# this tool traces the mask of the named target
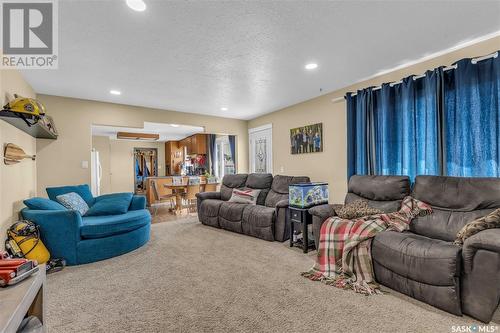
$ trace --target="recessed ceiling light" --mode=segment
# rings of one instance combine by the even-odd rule
[[[220,110],[222,111],[226,111],[229,109],[226,107],[221,107]]]
[[[110,90],[109,93],[115,95],[121,95],[121,92],[117,90]]]
[[[146,5],[144,1],[142,0],[126,0],[126,4],[132,9],[136,11],[143,11],[146,9]]]
[[[305,65],[305,69],[310,70],[316,69],[318,66],[318,64],[314,63],[310,63]]]
[[[170,124],[170,126],[174,127],[178,127],[181,125],[175,124]]]

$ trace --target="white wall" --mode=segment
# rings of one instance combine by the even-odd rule
[[[118,140],[110,140],[109,137],[97,136],[92,136],[93,148],[99,151],[103,175],[101,185],[101,194],[117,192],[130,192],[134,190],[134,148],[156,148],[158,151],[158,172],[159,176],[165,176],[165,150],[163,142],[145,142]]]
[[[37,173],[38,179],[37,183],[39,194],[44,195],[46,186],[54,186],[75,184],[90,183],[90,169],[83,169],[81,165],[82,161],[90,161],[92,144],[91,125],[105,125],[142,128],[145,122],[172,123],[204,127],[207,133],[220,133],[237,135],[237,163],[240,172],[246,172],[248,164],[248,144],[247,121],[179,112],[138,107],[55,96],[38,95],[39,99],[45,106],[49,115],[53,116],[59,134],[58,141],[39,140],[37,145],[38,163]]]

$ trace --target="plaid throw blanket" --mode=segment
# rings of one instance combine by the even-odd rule
[[[314,281],[321,281],[329,285],[333,285],[339,288],[352,289],[357,292],[369,295],[376,293],[381,293],[380,289],[374,278],[371,253],[371,240],[377,233],[387,230],[391,230],[400,232],[407,230],[412,219],[419,215],[426,215],[432,213],[432,207],[409,196],[402,201],[401,207],[398,212],[368,216],[351,220],[342,219],[338,217],[331,217],[323,223],[320,232],[320,242],[316,262],[312,269],[301,274]]]

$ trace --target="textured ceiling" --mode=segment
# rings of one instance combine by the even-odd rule
[[[27,70],[22,73],[38,93],[48,94],[244,119],[249,119],[346,86],[380,71],[456,45],[462,42],[500,30],[500,1],[390,1],[384,2],[364,1],[292,2],[266,1],[146,1],[147,9],[143,12],[134,12],[122,0],[108,1],[59,1],[59,70]],[[320,68],[309,72],[304,69],[304,64],[315,61]],[[122,91],[122,96],[109,95],[110,88]],[[229,107],[223,112],[220,107]]]

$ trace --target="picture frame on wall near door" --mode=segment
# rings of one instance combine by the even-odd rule
[[[291,146],[290,151],[292,155],[299,154],[314,153],[319,152],[323,152],[323,123],[316,123],[318,124],[309,125],[301,127],[290,129],[290,138]]]

